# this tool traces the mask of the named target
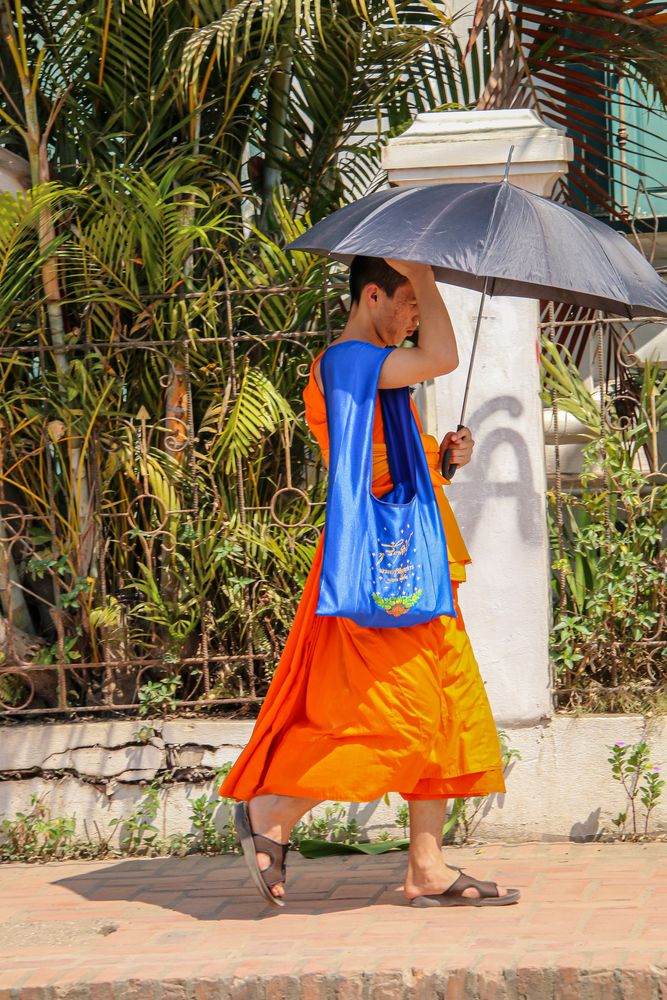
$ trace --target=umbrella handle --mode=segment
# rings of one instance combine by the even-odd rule
[[[445,451],[442,462],[441,469],[443,477],[451,480],[453,477],[458,466],[454,463],[450,463],[450,455],[451,449],[448,447]],[[457,430],[463,429],[464,425],[458,423]]]

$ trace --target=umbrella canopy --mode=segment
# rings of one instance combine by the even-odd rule
[[[395,258],[432,265],[437,280],[497,295],[550,299],[575,305],[588,306],[629,318],[651,315],[667,315],[667,288],[645,257],[613,228],[579,211],[524,190],[506,179],[492,183],[448,183],[418,187],[403,187],[380,190],[331,214],[288,245],[288,249],[323,254],[349,265],[355,255]]]

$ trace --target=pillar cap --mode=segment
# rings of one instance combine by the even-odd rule
[[[550,188],[557,177],[567,172],[567,162],[573,158],[573,143],[564,130],[547,125],[533,109],[508,109],[504,110],[433,112],[419,114],[411,126],[401,135],[390,140],[382,152],[382,163],[392,184],[416,184],[499,180],[503,176],[510,145],[515,145],[510,171],[510,179],[519,185],[534,190]]]

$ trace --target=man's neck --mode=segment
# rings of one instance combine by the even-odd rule
[[[392,346],[385,342],[381,335],[377,330],[368,317],[363,316],[355,304],[352,309],[341,335],[345,339],[353,339],[362,340],[381,347]]]

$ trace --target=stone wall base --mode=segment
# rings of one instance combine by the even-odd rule
[[[160,809],[155,823],[163,837],[192,831],[192,801],[204,794],[216,798],[219,768],[236,759],[252,731],[252,722],[163,719],[54,724],[34,723],[0,728],[0,820],[28,810],[33,793],[41,795],[52,816],[75,817],[78,834],[94,839],[101,835],[116,843],[119,829],[109,821],[126,817],[140,802],[152,780],[161,780]],[[504,727],[506,745],[521,754],[506,770],[507,792],[469,801],[470,838],[478,841],[587,840],[616,831],[612,821],[626,806],[625,792],[611,774],[608,745],[620,740],[628,744],[647,738],[653,764],[667,769],[667,717],[647,719],[637,715],[558,715],[530,726]],[[394,793],[389,801],[345,804],[349,814],[372,839],[382,832],[399,833],[394,820],[402,800]],[[650,816],[649,833],[667,833],[667,796],[663,796]],[[227,810],[218,810],[215,824],[225,826]],[[643,830],[644,808],[637,799],[638,819]]]
[[[615,967],[585,968],[568,965],[545,966],[536,962],[526,961],[517,968],[492,967],[477,971],[463,966],[436,972],[417,968],[386,971],[347,971],[336,974],[313,972],[267,976],[250,975],[223,977],[209,975],[174,977],[140,977],[113,979],[98,975],[94,982],[70,981],[54,986],[41,985],[0,990],[0,1000],[107,1000],[154,1000],[159,997],[175,1000],[328,1000],[332,997],[342,1000],[443,1000],[450,997],[473,1000],[495,997],[499,1000],[553,1000],[554,996],[582,1000],[589,997],[631,997],[652,999],[663,995],[667,982],[665,968],[654,966],[636,969]]]

